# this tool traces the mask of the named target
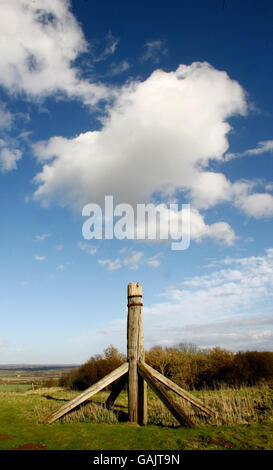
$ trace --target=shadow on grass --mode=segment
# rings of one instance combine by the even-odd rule
[[[67,402],[71,401],[71,399],[59,398],[54,397],[49,395],[41,395],[45,398],[49,400],[51,400],[63,402]]]

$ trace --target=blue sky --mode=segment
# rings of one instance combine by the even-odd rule
[[[235,351],[248,349],[269,350],[273,347],[272,315],[273,255],[272,231],[273,203],[272,55],[273,41],[272,27],[273,7],[271,1],[223,0],[166,2],[97,2],[89,0],[2,0],[0,7],[0,197],[1,204],[0,285],[0,363],[81,363],[111,344],[126,352],[126,292],[128,283],[137,281],[143,284],[145,337],[145,348],[158,344],[168,346],[181,342],[192,342],[201,347],[221,346]],[[166,204],[172,201],[191,204],[191,245],[186,251],[172,251],[169,243],[160,241],[108,240],[85,240],[82,235],[82,207],[88,203],[103,204],[105,195],[113,195],[115,203],[148,203],[155,199]]]

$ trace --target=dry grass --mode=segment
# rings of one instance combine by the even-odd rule
[[[242,424],[272,422],[273,416],[272,412],[273,406],[273,389],[265,386],[260,388],[242,387],[239,389],[228,389],[224,388],[213,391],[206,390],[201,392],[195,393],[208,407],[216,411],[217,416],[208,418],[197,409],[193,407],[181,399],[176,399],[191,418],[197,425],[205,422],[212,425],[230,425],[230,426]],[[155,424],[171,425],[176,426],[177,422],[161,402],[155,399],[150,403],[149,410],[149,422]]]
[[[114,411],[106,409],[104,405],[90,403],[85,406],[80,407],[79,409],[72,412],[64,416],[61,420],[64,423],[84,422],[87,423],[95,423],[99,424],[100,423],[113,424],[118,423],[118,413],[114,413]]]
[[[206,423],[212,425],[226,425],[233,426],[243,424],[273,422],[273,416],[272,412],[273,404],[273,389],[265,386],[263,387],[242,387],[239,389],[231,389],[205,390],[201,392],[192,392],[201,399],[205,405],[217,412],[218,416],[209,418],[204,415],[197,409],[193,407],[182,399],[173,394],[175,400],[179,402],[191,418],[197,425]],[[105,423],[117,423],[124,412],[127,412],[127,396],[126,392],[122,392],[118,398],[113,410],[109,410],[105,408],[104,403],[108,395],[108,392],[101,392],[94,397],[94,400],[63,417],[61,421],[65,423],[80,422]],[[157,397],[153,393],[149,391],[148,396],[148,416],[149,424],[158,424],[166,426],[178,426],[177,422],[171,414]],[[54,402],[54,395],[61,405],[63,400],[71,399],[77,393],[65,392],[61,393],[61,389],[53,388],[51,391],[52,402],[46,406],[38,405],[34,411],[40,422],[49,410],[56,409],[57,401]],[[45,397],[45,388],[39,393]],[[34,392],[39,394],[38,390]]]
[[[213,390],[194,391],[193,394],[202,400],[204,404],[218,413],[218,417],[209,418],[201,414],[199,410],[190,405],[182,399],[173,394],[173,396],[181,405],[197,425],[206,423],[213,426],[226,424],[232,426],[255,423],[273,423],[273,388],[268,386],[260,387],[242,387],[238,389],[228,389],[224,388]],[[127,394],[124,390],[118,397],[113,410],[106,409],[104,404],[110,392],[99,392],[90,402],[63,417],[60,421],[64,423],[88,422],[93,423],[116,423],[124,418],[127,411]],[[34,414],[38,422],[42,423],[49,413],[79,394],[74,391],[67,391],[59,387],[53,387],[9,393],[0,392],[1,397],[12,404],[20,397],[24,396],[29,404],[29,415]],[[148,394],[148,416],[149,424],[157,424],[165,426],[178,426],[177,422],[157,397],[149,389]],[[35,405],[31,406],[35,398]]]

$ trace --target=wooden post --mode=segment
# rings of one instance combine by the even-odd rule
[[[148,423],[147,402],[147,383],[142,376],[138,374],[138,422],[140,425],[144,425]],[[142,308],[140,304],[139,309],[139,323],[138,334],[139,332],[138,341],[138,362],[145,362],[144,336]],[[142,301],[142,297],[138,298]]]
[[[133,423],[138,423],[138,376],[137,365],[139,354],[138,350],[139,340],[139,320],[142,304],[142,286],[138,283],[129,283],[128,288],[128,309],[127,332],[127,357],[129,365],[128,378],[128,407],[129,421]]]
[[[176,393],[208,415],[217,414],[207,407],[199,400],[168,379],[145,363],[144,341],[142,311],[142,286],[138,283],[130,283],[128,286],[128,308],[127,331],[127,362],[122,365],[107,375],[76,397],[53,412],[46,418],[45,422],[51,423],[63,416],[85,402],[91,397],[111,383],[116,382],[114,387],[106,402],[106,407],[111,407],[128,380],[128,407],[129,421],[132,423],[147,424],[147,383],[178,421],[182,425],[193,428],[195,425],[185,412],[181,406],[173,400],[172,396],[167,392],[165,387]]]

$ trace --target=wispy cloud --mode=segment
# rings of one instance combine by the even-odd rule
[[[103,61],[107,59],[115,53],[118,44],[120,39],[116,37],[114,37],[111,31],[109,31],[106,37],[106,45],[104,49],[101,53],[97,55],[96,55],[93,50],[93,58],[94,62],[99,62]]]
[[[56,270],[60,271],[64,271],[65,270],[65,266],[64,265],[60,265],[56,267]]]
[[[46,234],[36,235],[35,237],[35,241],[42,241],[46,239],[51,237],[51,234],[45,233]]]
[[[175,345],[181,342],[191,342],[200,347],[213,347],[218,346],[236,351],[244,349],[273,350],[273,318],[272,305],[273,279],[273,248],[269,248],[262,256],[254,256],[238,258],[227,258],[217,261],[212,272],[204,275],[190,277],[184,280],[177,286],[169,286],[162,295],[162,301],[146,306],[144,293],[144,305],[145,347],[150,347],[156,344],[167,346]],[[123,337],[126,331],[126,318],[115,318],[109,326],[96,333],[106,337],[111,333],[116,345],[123,344]],[[257,314],[262,310],[263,314]]]
[[[97,251],[97,248],[92,245],[83,242],[79,242],[77,246],[78,246],[79,249],[90,255],[94,255]]]
[[[121,262],[119,258],[115,259],[117,260],[106,259],[102,260],[98,260],[98,263],[104,266],[107,266],[109,271],[112,271],[120,269],[122,265],[121,266]]]
[[[152,267],[156,268],[160,266],[161,262],[159,259],[161,256],[161,254],[156,254],[158,255],[153,256],[148,259],[147,258],[146,264]]]
[[[248,149],[244,151],[235,153],[226,153],[224,159],[224,161],[229,161],[235,158],[254,155],[260,155],[266,153],[273,153],[273,140],[268,140],[264,141],[260,141],[255,148]]]
[[[123,264],[129,268],[129,269],[136,270],[139,268],[139,265],[143,259],[144,253],[140,251],[135,251],[131,250],[124,258],[123,260]]]
[[[123,256],[121,256],[114,260],[107,259],[105,260],[98,260],[99,264],[107,266],[109,270],[115,270],[120,269],[124,267],[131,270],[138,270],[140,266],[148,265],[150,267],[156,268],[160,265],[160,261],[161,253],[148,258],[146,258],[143,251],[137,251],[130,249],[124,248],[119,251],[119,254]]]
[[[34,258],[34,260],[38,261],[42,261],[46,260],[46,257],[44,256],[35,255]]]
[[[145,51],[141,58],[141,62],[145,62],[150,60],[155,63],[159,62],[162,55],[166,55],[168,51],[165,41],[161,40],[152,40],[154,41],[150,41],[146,42],[145,46]]]
[[[108,73],[109,76],[114,76],[119,75],[126,71],[130,68],[130,64],[125,60],[124,60],[121,62],[116,64],[116,63],[111,64],[110,69]]]

